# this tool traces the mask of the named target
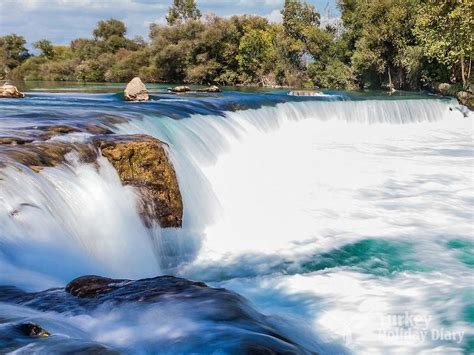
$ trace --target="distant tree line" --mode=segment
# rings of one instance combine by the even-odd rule
[[[100,21],[92,33],[93,37],[75,39],[67,46],[55,45],[45,39],[32,44],[41,53],[33,56],[27,51],[24,37],[14,34],[0,36],[0,76],[30,80],[67,80],[125,82],[138,75],[146,82],[181,82],[202,84],[319,87],[345,89],[358,87],[408,89],[428,88],[440,82],[448,82],[467,87],[471,82],[471,73],[474,50],[474,2],[469,0],[426,1],[422,0],[338,0],[338,6],[341,12],[341,20],[321,26],[321,15],[312,6],[301,0],[285,0],[281,23],[270,23],[266,18],[250,15],[244,15],[225,18],[210,14],[202,16],[194,0],[173,0],[167,17],[168,25],[151,24],[148,42],[139,37],[133,39],[126,37],[127,29],[124,23],[115,19]]]

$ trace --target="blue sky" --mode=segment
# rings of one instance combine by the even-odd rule
[[[99,20],[113,17],[122,20],[127,24],[129,36],[142,35],[146,40],[150,23],[164,23],[166,14],[172,0],[0,0],[0,35],[12,33],[23,35],[29,43],[39,39],[46,38],[57,44],[66,44],[75,38],[91,36],[92,29]],[[247,13],[265,16],[274,21],[278,21],[280,17],[279,12],[285,0],[195,0],[203,13],[209,12],[224,16]],[[336,0],[307,0],[323,15],[333,17],[338,15],[335,4]]]

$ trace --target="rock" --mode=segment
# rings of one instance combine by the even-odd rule
[[[39,292],[30,293],[11,286],[0,286],[0,302],[25,306],[38,311],[64,313],[72,319],[80,319],[84,316],[88,316],[112,309],[117,320],[116,329],[122,329],[127,325],[121,315],[134,311],[137,317],[143,317],[149,323],[140,330],[151,334],[146,348],[150,351],[163,344],[164,339],[156,335],[157,326],[169,329],[175,329],[181,333],[179,340],[169,344],[168,353],[192,353],[197,350],[208,349],[212,352],[234,354],[248,353],[283,354],[311,354],[309,350],[299,344],[296,336],[291,338],[276,327],[267,317],[255,310],[247,300],[234,292],[221,288],[212,288],[203,283],[170,276],[162,276],[138,280],[109,279],[98,276],[84,276],[71,281],[65,288],[57,288]],[[62,352],[63,347],[53,349]],[[181,325],[193,324],[191,328]],[[222,341],[228,338],[232,341]]]
[[[134,186],[140,195],[140,213],[147,226],[151,226],[156,220],[162,228],[182,227],[183,207],[181,195],[175,171],[164,148],[164,143],[154,138],[144,135],[125,135],[123,136],[101,136],[94,139],[95,144],[101,150],[101,154],[114,166],[122,182],[126,185]]]
[[[126,101],[148,101],[149,99],[148,91],[146,87],[139,77],[135,77],[128,83],[124,91],[124,97]]]
[[[114,133],[109,129],[98,124],[90,123],[86,123],[75,126],[63,125],[46,126],[42,126],[32,127],[36,130],[42,131],[38,135],[39,138],[46,140],[58,135],[82,132],[93,134],[109,134]]]
[[[33,323],[23,323],[18,325],[17,324],[16,328],[19,332],[26,336],[35,337],[47,337],[51,335],[50,333],[38,325]]]
[[[91,163],[95,161],[98,156],[92,146],[85,144],[61,142],[36,142],[32,143],[26,143],[20,146],[0,146],[2,148],[0,151],[4,157],[28,167],[37,173],[46,167],[53,167],[66,162],[66,154],[73,152],[78,153],[80,160],[87,163]]]
[[[3,167],[7,162],[18,163],[29,168],[35,172],[39,172],[46,167],[54,167],[60,164],[67,164],[67,154],[73,152],[77,153],[81,162],[88,163],[95,163],[98,157],[97,148],[99,148],[102,155],[109,160],[117,172],[123,184],[133,186],[139,196],[139,212],[145,224],[150,228],[156,221],[162,228],[177,227],[182,227],[183,209],[182,199],[175,171],[164,147],[165,143],[146,135],[126,135],[122,136],[108,135],[93,136],[89,143],[73,143],[58,141],[35,142],[31,143],[18,137],[6,137],[0,138],[0,155]],[[53,131],[70,132],[76,132],[75,128],[59,126],[48,128],[45,133]]]
[[[438,85],[438,92],[443,95],[447,95],[449,91],[451,88],[451,84],[447,83],[442,83]]]
[[[180,93],[187,92],[191,91],[191,88],[187,86],[177,86],[168,90],[175,93]]]
[[[108,278],[96,276],[84,276],[75,279],[68,284],[64,290],[74,296],[81,297],[94,297],[101,293],[105,293],[113,290],[117,284],[117,280],[115,280]]]
[[[220,88],[214,85],[206,88],[197,89],[196,91],[199,92],[217,93],[221,92]]]
[[[0,87],[0,98],[23,98],[25,95],[23,93],[19,92],[17,88],[14,86],[6,83]]]
[[[33,139],[20,137],[14,136],[8,136],[6,137],[0,137],[0,145],[4,145],[2,144],[9,145],[20,145],[33,142]]]
[[[461,91],[457,93],[458,102],[467,107],[472,111],[474,111],[474,95],[466,91]]]
[[[101,134],[101,135],[106,134],[111,134],[114,132],[109,129],[109,128],[93,123],[85,123],[81,128],[87,132],[94,135]]]

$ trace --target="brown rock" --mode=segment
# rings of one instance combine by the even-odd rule
[[[75,279],[66,285],[65,290],[67,292],[74,296],[82,298],[94,297],[99,294],[108,292],[114,289],[114,280],[109,278],[102,277],[93,275],[87,275]],[[123,282],[123,280],[116,281],[115,279],[115,283]]]
[[[198,89],[195,91],[200,92],[217,93],[221,92],[220,88],[214,85],[206,88]]]
[[[124,91],[124,96],[125,100],[130,101],[145,101],[149,100],[148,90],[139,77],[135,77],[128,83]]]
[[[144,135],[127,135],[125,136],[103,136],[94,138],[96,146],[100,148],[102,155],[107,158],[117,171],[122,182],[126,185],[134,186],[140,194],[140,213],[147,226],[151,226],[154,219],[163,228],[182,226],[183,207],[181,195],[176,175],[173,167],[164,148],[164,143],[154,138]]]
[[[23,98],[25,95],[23,93],[19,92],[17,88],[14,86],[10,84],[5,83],[4,85],[0,87],[0,98]]]
[[[2,144],[9,145],[20,145],[33,142],[33,139],[28,138],[24,138],[15,136],[9,136],[5,137],[0,137],[0,145],[4,145]]]
[[[28,167],[37,173],[45,167],[53,167],[66,162],[65,155],[73,151],[78,153],[81,161],[91,163],[95,161],[97,156],[95,150],[90,146],[86,144],[75,144],[63,142],[37,142],[33,143],[29,143],[18,146],[5,146],[0,152],[3,156]]]
[[[175,93],[180,93],[187,92],[191,91],[191,88],[187,86],[177,86],[168,90]]]

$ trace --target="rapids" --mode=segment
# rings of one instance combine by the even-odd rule
[[[75,156],[69,157],[69,164],[36,172],[11,160],[0,159],[0,285],[12,285],[31,292],[64,285],[73,278],[85,274],[134,279],[170,274],[230,289],[247,298],[285,332],[311,350],[326,353],[410,353],[437,351],[444,353],[467,353],[474,348],[473,232],[474,196],[473,113],[467,114],[455,101],[425,96],[356,96],[342,92],[314,97],[294,97],[280,91],[252,93],[226,92],[220,95],[174,96],[156,92],[148,103],[123,103],[118,94],[48,93],[31,92],[25,100],[4,100],[0,102],[0,135],[20,135],[41,125],[99,123],[117,133],[142,133],[152,135],[169,144],[169,154],[176,170],[184,203],[183,229],[147,229],[139,217],[132,188],[122,186],[115,171],[105,158],[96,165],[79,163]],[[172,310],[124,308],[82,316],[41,312],[0,303],[0,319],[40,319],[72,340],[99,343],[123,351],[149,351],[139,347],[142,341],[153,347],[214,328],[198,317],[199,310],[176,304],[173,309],[179,313],[196,312],[196,319],[185,321],[177,316],[175,330]],[[50,138],[72,142],[85,141],[87,133],[73,133]],[[156,313],[166,315],[168,326],[151,321]],[[152,335],[143,330],[147,321],[157,327]]]

